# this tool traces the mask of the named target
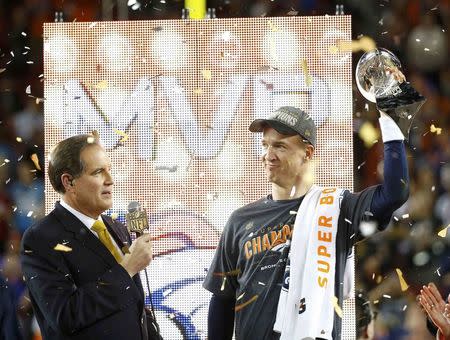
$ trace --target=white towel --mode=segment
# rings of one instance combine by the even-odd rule
[[[281,333],[280,340],[302,339],[309,337],[314,339],[318,337],[326,339],[332,339],[332,335],[334,316],[334,300],[336,249],[336,240],[339,212],[339,197],[343,189],[325,189],[314,185],[305,196],[297,213],[289,256],[291,265],[286,267],[285,275],[288,279],[280,294],[274,331]]]

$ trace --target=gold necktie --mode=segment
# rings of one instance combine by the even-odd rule
[[[102,221],[97,220],[93,225],[92,228],[97,234],[100,240],[112,254],[118,263],[120,263],[122,259],[122,255],[120,253],[114,245],[110,235],[105,225]]]

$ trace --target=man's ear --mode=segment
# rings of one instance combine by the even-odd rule
[[[315,150],[313,146],[311,144],[307,144],[306,146],[305,153],[305,157],[307,160],[311,160],[313,156]]]
[[[61,181],[66,191],[70,191],[74,184],[73,183],[74,179],[73,176],[67,173],[65,173],[61,175]]]

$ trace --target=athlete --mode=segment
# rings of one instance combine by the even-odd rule
[[[394,121],[382,112],[379,121],[384,144],[384,183],[366,189],[357,193],[335,188],[323,188],[313,185],[306,174],[316,147],[317,129],[309,114],[295,107],[281,107],[266,119],[258,119],[252,122],[249,128],[250,132],[263,132],[262,145],[265,151],[261,158],[267,179],[272,184],[270,194],[233,212],[225,227],[204,284],[205,288],[213,293],[210,303],[208,318],[208,339],[232,339],[233,333],[236,339],[341,339],[342,318],[335,312],[337,306],[342,307],[345,264],[353,245],[364,237],[360,229],[361,221],[376,223],[378,230],[386,229],[393,212],[407,200],[409,192],[409,182],[403,135]]]

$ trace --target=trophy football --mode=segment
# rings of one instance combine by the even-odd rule
[[[399,71],[401,64],[398,58],[391,52],[382,48],[365,53],[360,59],[356,68],[356,83],[359,90],[366,99],[372,102],[376,103],[378,109],[391,116],[398,125],[407,140],[409,140],[409,135],[413,119],[426,99],[413,88],[409,83],[405,81],[403,74]]]

